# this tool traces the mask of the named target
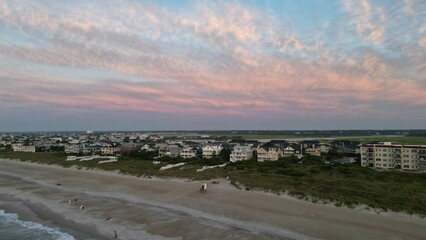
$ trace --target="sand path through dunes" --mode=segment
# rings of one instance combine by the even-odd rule
[[[401,214],[391,213],[378,214],[371,212],[310,203],[290,198],[263,193],[235,189],[222,179],[219,185],[209,184],[207,193],[199,193],[200,182],[191,182],[180,180],[146,179],[120,175],[110,172],[78,170],[5,160],[0,160],[0,200],[2,194],[17,199],[46,207],[56,214],[61,214],[66,220],[94,227],[101,235],[110,236],[115,229],[122,239],[154,239],[172,238],[195,239],[360,239],[423,239],[426,234],[426,220]],[[68,200],[78,198],[77,203],[68,204]],[[85,205],[84,211],[77,208],[81,205]],[[110,215],[112,220],[104,220]]]

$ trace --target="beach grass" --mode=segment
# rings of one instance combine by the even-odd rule
[[[108,171],[118,171],[122,174],[138,176],[153,176],[169,178],[182,178],[194,180],[206,180],[229,177],[232,183],[243,190],[257,190],[274,192],[278,194],[287,193],[296,197],[317,202],[333,202],[337,204],[352,207],[360,204],[364,204],[372,208],[401,212],[414,213],[426,216],[426,173],[417,172],[389,171],[379,171],[359,166],[359,164],[335,165],[326,165],[322,159],[310,156],[304,157],[302,162],[294,157],[280,159],[279,161],[258,162],[254,161],[243,161],[235,163],[230,163],[225,167],[209,169],[200,172],[196,171],[207,164],[199,159],[188,160],[185,165],[161,171],[160,168],[170,163],[166,161],[155,165],[152,160],[143,160],[127,156],[120,157],[120,161],[102,164],[98,164],[96,160],[80,162],[74,161],[65,161],[67,155],[62,153],[33,153],[11,152],[1,151],[0,158],[17,159],[45,164],[54,164],[66,167],[74,166],[78,168],[89,169],[100,169]],[[211,160],[207,163],[213,164]]]
[[[257,165],[246,163],[242,166],[236,164],[233,169],[229,169],[228,172],[231,181],[245,189],[268,190],[278,193],[285,192],[300,198],[309,199],[314,201],[335,202],[349,207],[353,207],[359,204],[364,204],[370,207],[398,212],[417,213],[417,214],[426,215],[426,202],[420,199],[426,199],[426,173],[416,173],[396,171],[378,171],[362,167],[356,164],[327,166],[320,163],[316,164],[291,164],[279,162],[258,163]]]

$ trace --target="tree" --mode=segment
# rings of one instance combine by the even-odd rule
[[[226,161],[229,161],[230,159],[231,149],[227,149],[225,148],[221,150],[219,154],[219,157]]]
[[[253,156],[252,160],[256,161],[256,163],[258,159],[257,156],[257,150],[254,150],[253,152]]]

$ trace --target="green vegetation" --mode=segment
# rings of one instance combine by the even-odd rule
[[[210,159],[195,158],[191,159],[169,158],[155,159],[162,162],[154,165],[152,158],[155,153],[137,152],[129,153],[119,158],[118,162],[98,164],[96,160],[81,162],[73,161],[69,162],[65,161],[67,155],[62,153],[22,153],[6,151],[0,151],[0,158],[9,158],[48,164],[55,164],[67,167],[74,166],[85,169],[96,168],[111,171],[119,171],[123,174],[142,176],[175,177],[199,180],[203,180],[229,176],[232,183],[241,189],[250,190],[263,190],[272,191],[278,194],[285,192],[302,199],[326,202],[332,202],[337,206],[344,206],[353,207],[359,204],[365,204],[370,207],[399,212],[415,213],[426,216],[426,173],[416,173],[396,171],[378,171],[362,167],[357,164],[336,165],[326,165],[323,160],[332,157],[333,153],[329,156],[322,158],[307,156],[300,160],[295,157],[284,158],[273,162],[244,161],[235,163],[229,163],[226,167],[210,169],[200,172],[195,171],[206,165],[215,165],[226,162],[220,158]],[[177,162],[186,162],[185,165],[159,172],[160,167]]]
[[[309,136],[287,135],[265,134],[236,134],[228,133],[226,134],[212,134],[208,136],[215,138],[234,139],[244,139],[248,140],[259,139],[286,139],[288,140],[300,138],[308,138],[317,139],[321,141],[326,142],[331,141],[328,139],[333,139],[354,141],[358,141],[362,143],[367,143],[372,141],[391,142],[397,144],[415,144],[426,145],[426,136],[415,136],[393,135],[377,135],[357,136],[353,136],[349,135],[345,136],[339,136],[339,135],[323,137],[319,136]]]
[[[226,133],[222,134],[210,134],[209,136],[213,138],[217,138],[236,139],[245,139],[249,140],[254,139],[283,139],[300,138],[300,136],[294,135],[285,135],[265,134],[239,134]]]
[[[373,141],[387,142],[391,142],[395,144],[403,144],[426,145],[426,137],[418,136],[413,136],[415,137],[409,136],[390,136],[372,135],[374,136],[353,137],[340,137],[337,139],[342,140],[358,141],[364,144]]]
[[[301,163],[297,158],[288,158],[273,162],[258,163],[249,161],[228,165],[227,170],[231,180],[237,185],[242,184],[247,189],[270,190],[277,193],[285,192],[303,199],[310,199],[316,202],[320,200],[334,202],[338,205],[344,205],[351,207],[360,204],[365,204],[370,207],[399,212],[416,213],[426,216],[426,203],[420,199],[426,199],[426,174],[394,171],[382,172],[362,167],[356,164],[340,165],[325,165],[321,159],[314,157],[305,157]]]

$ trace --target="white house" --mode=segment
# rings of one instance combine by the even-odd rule
[[[330,146],[324,145],[320,145],[319,148],[322,153],[328,153],[330,149]]]
[[[184,147],[180,152],[180,156],[183,158],[190,158],[197,157],[199,152],[199,151],[200,150],[195,147],[191,147],[187,146],[189,147]]]
[[[65,153],[69,154],[72,153],[77,154],[83,151],[82,150],[82,149],[80,145],[76,144],[70,144],[65,146]]]
[[[294,155],[295,150],[290,146],[287,146],[283,151],[283,155],[284,157],[288,157],[292,155]]]
[[[203,158],[212,158],[219,155],[220,152],[222,151],[223,147],[219,145],[206,145],[206,146],[202,148],[202,154]]]
[[[18,152],[35,152],[35,146],[33,145],[27,145],[17,144],[13,144],[12,147],[13,151]]]
[[[141,148],[141,150],[144,150],[148,152],[152,152],[156,150],[157,149],[155,144],[151,143],[152,144],[148,143],[146,144],[144,144]]]
[[[300,158],[303,156],[302,147],[302,145],[294,144],[292,144],[288,146],[283,150],[284,155],[282,156],[287,157],[294,155]]]
[[[246,160],[250,160],[253,156],[253,149],[249,146],[242,146],[238,145],[234,147],[230,155],[230,161],[234,162],[239,161]]]

